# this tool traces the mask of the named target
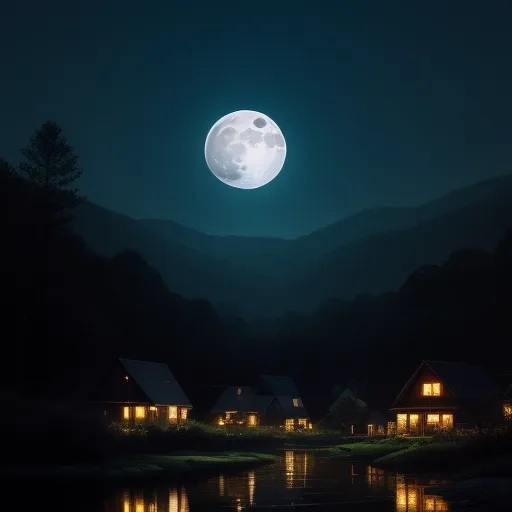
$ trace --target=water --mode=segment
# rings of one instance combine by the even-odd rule
[[[77,492],[74,499],[55,492],[55,499],[61,496],[61,503],[68,511],[113,512],[194,512],[213,511],[234,512],[267,510],[272,512],[298,510],[318,512],[333,511],[364,511],[405,512],[449,511],[448,504],[441,497],[430,494],[426,486],[441,482],[430,478],[424,479],[378,469],[364,463],[350,463],[323,458],[304,451],[284,451],[283,461],[257,469],[233,474],[219,474],[213,477],[170,483],[156,487],[118,489],[97,496],[90,492]]]

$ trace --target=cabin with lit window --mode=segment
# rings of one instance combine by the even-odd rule
[[[255,387],[241,386],[231,386],[226,388],[219,397],[211,411],[215,418],[215,423],[222,426],[235,425],[253,427],[260,425],[271,426],[279,426],[289,431],[305,428],[312,428],[310,418],[303,404],[302,400],[292,379],[285,376],[261,375]]]
[[[310,417],[305,407],[293,380],[289,377],[285,376],[269,375],[261,375],[255,388],[256,398],[256,402],[260,416],[261,425],[280,426],[289,431],[300,429],[312,428]]]
[[[459,362],[423,361],[403,387],[390,410],[397,420],[389,423],[388,434],[427,436],[438,429],[488,427],[501,423],[503,419],[504,394],[495,379],[482,367]]]
[[[108,423],[115,422],[124,422],[131,427],[138,424],[148,425],[153,424],[166,425],[186,421],[192,408],[191,403],[165,363],[142,361],[118,358],[113,366],[99,382],[90,396],[89,402],[100,410],[104,418]]]
[[[235,425],[251,427],[256,427],[259,423],[259,413],[257,409],[255,392],[253,387],[246,386],[228,386],[221,394],[214,405],[211,411],[215,418],[215,423],[221,426],[226,425]]]

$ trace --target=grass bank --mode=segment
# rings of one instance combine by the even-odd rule
[[[44,481],[51,480],[74,482],[94,481],[107,483],[111,482],[128,483],[132,481],[151,480],[173,476],[193,475],[215,473],[222,471],[232,471],[255,468],[265,464],[276,462],[280,458],[274,455],[246,452],[225,452],[221,453],[178,453],[167,455],[137,455],[116,457],[105,461],[101,464],[56,465],[46,464],[14,464],[0,466],[0,476],[4,479],[18,479]]]
[[[430,437],[416,438],[386,438],[377,440],[369,439],[359,442],[334,446],[325,451],[327,456],[363,461],[370,461],[377,466],[405,472],[449,472],[454,475],[466,478],[482,476],[512,476],[512,428],[509,426],[501,428],[484,430],[465,430],[453,432],[440,432]]]

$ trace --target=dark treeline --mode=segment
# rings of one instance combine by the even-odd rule
[[[0,210],[2,289],[1,329],[4,351],[3,389],[10,395],[42,395],[51,397],[81,399],[102,370],[116,356],[167,361],[198,410],[209,406],[223,384],[251,384],[260,372],[287,373],[295,379],[314,418],[320,416],[328,405],[332,386],[355,381],[359,392],[370,405],[386,409],[421,359],[440,359],[484,363],[496,369],[511,360],[512,314],[512,233],[505,234],[492,255],[469,249],[450,255],[444,265],[417,269],[398,291],[378,296],[358,297],[351,301],[329,301],[310,316],[290,313],[271,325],[249,325],[241,320],[221,317],[206,300],[187,300],[169,291],[159,274],[133,251],[125,251],[110,259],[93,254],[73,231],[72,207],[82,200],[73,184],[80,173],[77,158],[54,123],[45,123],[23,152],[24,163],[16,170],[3,159],[0,163]]]

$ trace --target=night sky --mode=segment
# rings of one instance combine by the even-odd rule
[[[58,122],[80,156],[84,174],[80,186],[90,200],[133,217],[170,219],[209,233],[293,237],[310,232],[360,210],[374,206],[418,204],[463,185],[511,171],[512,66],[511,1],[404,1],[256,2],[93,0],[15,0],[2,4],[0,38],[0,153],[14,162],[35,128],[49,118]],[[211,125],[224,114],[238,109],[260,110],[274,119],[287,138],[288,156],[282,172],[273,182],[257,190],[240,190],[226,186],[210,173],[203,158],[204,140]]]

